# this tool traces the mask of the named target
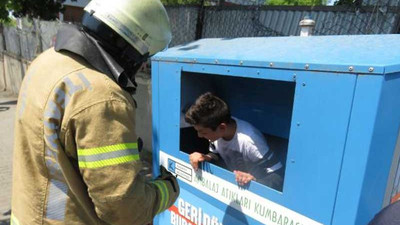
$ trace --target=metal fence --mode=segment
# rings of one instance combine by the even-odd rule
[[[170,16],[174,27],[178,27],[174,32],[174,37],[173,44],[182,44],[193,38],[193,34],[199,32],[198,27],[193,24],[188,28],[187,23],[201,23],[200,38],[224,38],[247,37],[272,36],[294,36],[299,35],[300,31],[299,22],[306,16],[316,20],[315,31],[315,35],[343,35],[366,34],[381,34],[398,33],[399,29],[399,24],[400,6],[377,5],[371,6],[361,6],[358,8],[343,6],[318,6],[314,7],[296,6],[256,6],[228,6],[222,7],[217,6],[205,7],[203,21],[197,21],[198,15],[201,14],[201,8],[197,6],[197,15],[196,12],[196,7],[186,7],[178,6],[169,8],[169,12],[175,10],[180,10],[179,15],[195,15],[189,19],[176,18],[172,13]],[[186,29],[178,29],[182,27]]]
[[[167,11],[170,18],[172,34],[173,34],[173,38],[170,46],[174,46],[186,43],[195,40],[197,20],[198,20],[199,8],[198,6],[175,6],[173,7],[167,7]]]
[[[18,27],[12,27],[2,26],[0,38],[0,91],[9,91],[16,94],[18,93],[23,78],[27,67],[34,58],[39,54],[50,47],[54,41],[54,38],[57,31],[61,24],[60,22],[39,21],[39,20],[30,21],[26,19],[18,20]]]

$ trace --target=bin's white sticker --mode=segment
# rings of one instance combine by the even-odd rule
[[[189,182],[192,182],[192,169],[191,167],[181,163],[177,162],[177,161],[170,158],[168,158],[168,170],[174,173],[179,177],[184,179]]]
[[[322,224],[283,206],[269,200],[229,182],[205,171],[200,171],[194,172],[190,164],[176,158],[160,150],[160,164],[167,168],[171,172],[177,174],[180,180],[207,194],[224,203],[233,207],[247,215],[264,224],[275,225],[322,225]]]

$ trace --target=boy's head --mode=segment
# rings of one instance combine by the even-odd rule
[[[205,138],[211,141],[215,141],[223,136],[227,128],[227,124],[231,123],[231,116],[229,108],[227,104],[221,99],[214,95],[208,92],[197,98],[196,102],[190,107],[186,113],[185,117],[185,121],[194,126],[199,135],[197,136]]]

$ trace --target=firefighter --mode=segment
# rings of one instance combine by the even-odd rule
[[[400,224],[400,200],[398,200],[394,202],[384,208],[376,214],[372,220],[367,224],[370,225],[396,225]]]
[[[169,20],[165,9],[159,0],[93,0],[86,6],[81,26],[67,25],[61,28],[57,34],[55,46],[41,54],[31,63],[22,84],[18,101],[15,130],[12,209],[11,223],[17,225],[54,224],[82,225],[86,224],[141,225],[151,222],[155,215],[169,208],[174,202],[179,194],[179,187],[175,177],[164,169],[159,177],[151,181],[138,174],[142,167],[139,157],[137,139],[135,132],[135,102],[131,95],[136,89],[134,76],[143,63],[152,55],[166,48],[171,39]]]

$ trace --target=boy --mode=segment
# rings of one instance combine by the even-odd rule
[[[229,169],[234,172],[236,180],[239,185],[244,185],[253,180],[257,181],[277,190],[281,191],[283,184],[283,176],[284,168],[279,160],[269,148],[261,132],[247,122],[231,117],[230,111],[228,105],[221,99],[208,92],[198,97],[195,103],[190,107],[185,116],[185,121],[194,126],[197,132],[199,137],[208,139],[210,143],[210,153],[204,154],[196,152],[190,154],[190,162],[193,168],[197,171],[199,162],[217,160],[221,157]]]

